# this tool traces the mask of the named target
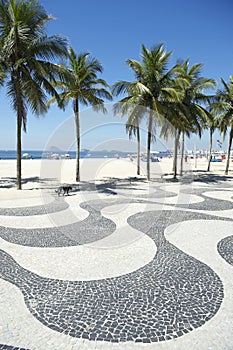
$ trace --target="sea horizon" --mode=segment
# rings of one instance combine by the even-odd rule
[[[59,150],[57,149],[53,151],[37,150],[32,150],[24,149],[21,155],[22,159],[66,159],[67,157],[70,159],[76,159],[76,151]],[[113,150],[98,150],[100,151],[85,149],[81,149],[80,158],[126,158],[132,156],[132,155],[136,157],[136,152],[129,151]],[[16,150],[0,150],[0,160],[16,160],[17,152]],[[152,149],[151,154],[159,158],[165,158],[163,157],[173,156],[173,150],[161,150],[157,151]],[[196,156],[207,156],[207,153],[202,150],[197,150]],[[225,154],[227,152],[223,150],[212,150],[213,153]],[[189,150],[184,153],[190,156],[194,155],[194,151]],[[142,151],[141,154],[146,154],[146,151]]]
[[[69,159],[76,159],[76,151],[59,150],[53,151],[33,150],[26,149],[22,151],[22,159],[45,159],[53,157],[61,158],[65,158],[69,155]],[[97,151],[86,149],[82,149],[80,153],[80,158],[126,158],[132,155],[136,155],[136,152],[129,151],[111,150],[103,150]],[[16,150],[0,150],[0,160],[15,160],[17,154]],[[166,150],[168,151],[151,151],[151,153],[156,152],[157,157],[163,157],[170,156],[173,152]]]

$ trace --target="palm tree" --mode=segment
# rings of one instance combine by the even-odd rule
[[[214,103],[212,103],[211,107],[214,111],[214,112],[218,114],[218,118],[217,119],[219,123],[220,131],[222,132],[224,139],[229,127],[229,138],[227,158],[225,173],[227,175],[228,175],[230,159],[231,149],[233,137],[233,76],[230,77],[230,81],[231,82],[227,83],[222,79],[221,78],[222,85],[223,83],[223,88],[217,92]]]
[[[184,148],[185,132],[184,129],[181,134],[181,139],[182,137],[181,144],[181,155],[180,170],[180,176],[184,175],[183,174],[183,168],[184,152],[185,151]]]
[[[206,124],[207,120],[210,120],[211,116],[210,114],[204,106],[204,103],[209,102],[210,97],[204,93],[215,86],[215,81],[212,79],[201,77],[202,64],[195,64],[191,66],[188,59],[182,63],[178,63],[175,69],[178,78],[183,91],[182,94],[182,101],[174,109],[179,116],[178,129],[183,133],[183,138],[185,133],[189,137],[191,132],[198,133],[201,138],[202,129]],[[183,171],[183,156],[182,154],[181,169],[181,175]],[[184,144],[184,138],[181,143]]]
[[[66,55],[67,51],[66,40],[59,36],[47,36],[45,30],[46,22],[52,19],[46,12],[37,0],[2,0],[0,3],[0,33],[1,61],[0,65],[5,64],[6,68],[7,76],[6,80],[7,94],[11,100],[11,104],[17,116],[17,188],[21,190],[21,160],[22,144],[21,146],[22,128],[26,132],[27,116],[27,110],[29,109],[35,114],[39,116],[47,111],[46,101],[48,93],[56,97],[56,92],[50,81],[55,79],[58,72],[58,66],[53,63],[56,59]]]
[[[167,66],[172,52],[166,52],[162,44],[161,44],[150,50],[143,45],[142,44],[141,62],[129,59],[126,62],[133,71],[135,78],[135,82],[119,81],[113,85],[113,94],[118,95],[126,93],[127,97],[123,98],[120,102],[124,111],[131,110],[133,106],[141,106],[141,118],[147,114],[148,125],[147,130],[147,179],[150,180],[150,154],[151,144],[154,134],[155,125],[161,115],[169,114],[167,103],[174,101],[179,101],[179,92],[172,86],[173,69],[167,71]]]
[[[210,167],[212,156],[213,138],[213,134],[215,130],[219,127],[219,122],[216,118],[216,116],[212,110],[210,105],[210,113],[208,114],[207,123],[209,130],[209,153],[208,162],[207,171],[210,171]]]
[[[132,137],[132,135],[136,136],[137,142],[137,175],[140,175],[140,140],[140,130],[138,118],[136,121],[136,126],[132,125],[128,118],[128,121],[126,123],[126,131],[129,135],[129,139],[133,138]]]
[[[184,135],[190,137],[190,133],[195,131],[191,124],[189,119],[186,116],[182,108],[182,103],[170,103],[170,110],[172,111],[171,115],[167,116],[166,117],[169,122],[165,123],[162,127],[160,132],[160,136],[168,140],[172,135],[174,138],[174,142],[173,165],[173,179],[176,180],[178,171],[177,172],[178,165],[177,167],[178,150],[180,143],[180,136],[182,135],[181,149],[182,149],[180,174],[182,177],[183,167],[182,161],[184,150]]]
[[[128,105],[127,100],[128,102],[128,98],[124,98],[126,99],[123,99],[119,102],[115,103],[113,107],[114,113],[116,115],[120,115],[122,118],[126,113],[128,116],[128,118],[125,125],[126,125],[126,131],[129,135],[129,139],[131,139],[133,135],[136,136],[137,142],[137,175],[140,175],[140,146],[141,148],[140,139],[140,120],[143,113],[142,114],[142,109],[141,107],[137,105],[133,106],[134,105]],[[115,93],[114,86],[113,88],[113,93]]]
[[[175,128],[174,143],[174,151],[173,158],[174,156],[173,163],[173,172],[174,170],[173,178],[176,179],[177,177],[177,163],[178,151],[180,136],[180,130],[177,128]]]
[[[97,77],[97,74],[103,72],[103,67],[97,59],[93,58],[87,53],[76,54],[72,48],[69,49],[68,66],[63,68],[63,81],[57,82],[54,84],[62,91],[59,95],[59,106],[64,108],[70,100],[73,102],[73,108],[76,130],[76,182],[80,181],[80,115],[80,104],[86,106],[90,105],[96,111],[101,111],[105,114],[106,110],[104,103],[104,99],[112,100],[111,94],[107,91],[108,85],[104,80]],[[52,103],[56,101],[55,97],[49,101]]]

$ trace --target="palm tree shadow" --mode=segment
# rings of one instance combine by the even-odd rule
[[[128,188],[136,190],[140,191],[141,189],[136,187],[132,187],[133,184],[139,182],[146,182],[148,181],[144,178],[131,177],[127,178],[120,178],[122,179],[112,177],[111,178],[101,179],[103,180],[98,180],[98,184],[94,181],[81,182],[79,185],[74,185],[74,187],[73,192],[84,191],[93,192],[93,191],[106,194],[109,195],[116,195],[118,194],[117,190],[120,189],[128,189]]]
[[[190,171],[186,172],[184,172],[182,177],[178,176],[175,180],[173,177],[173,173],[167,173],[163,174],[161,178],[163,182],[168,183],[172,183],[177,182],[185,184],[190,184],[194,182],[201,182],[207,184],[211,184],[211,183],[215,184],[222,183],[226,182],[230,180],[233,180],[232,176],[214,174],[206,171],[200,170],[195,170],[191,172]]]
[[[207,172],[209,171],[197,170],[195,170],[190,173],[191,172],[184,173],[184,176],[180,178],[180,182],[182,183],[186,183],[201,182],[207,184],[216,184],[225,183],[228,181],[233,179],[232,176],[224,175],[220,175],[212,173]]]
[[[205,173],[199,174],[196,176],[195,174],[194,177],[193,182],[202,182],[207,184],[212,183],[216,183],[214,184],[230,181],[228,180],[232,180],[232,176],[224,175],[210,174],[207,172]]]
[[[119,189],[126,190],[130,188],[131,190],[138,191],[138,195],[143,189],[138,186],[133,186],[139,183],[148,183],[146,178],[131,177],[118,179],[120,178],[111,177],[96,181],[83,181],[77,184],[77,183],[70,184],[72,187],[72,193],[68,194],[72,196],[81,191],[86,192],[96,192],[105,194],[110,195],[117,195]],[[195,182],[200,182],[208,184],[212,183],[217,184],[226,182],[232,179],[232,176],[221,175],[211,174],[207,172],[196,170],[191,173],[190,172],[186,173],[181,177],[177,179],[172,178],[173,173],[167,173],[162,176],[161,179],[156,178],[149,181],[152,183],[174,183],[178,182],[182,183],[187,184]],[[39,189],[49,191],[56,189],[60,184],[57,183],[57,179],[45,178],[36,177],[29,177],[22,180],[23,185],[31,183],[37,183],[39,186],[23,189],[26,190],[34,190]],[[8,189],[16,187],[16,177],[5,177],[0,179],[0,189]]]
[[[37,176],[33,177],[23,178],[21,182],[23,186],[24,185],[30,183],[38,183],[38,185],[37,187],[33,187],[29,189],[25,189],[23,190],[47,189],[45,188],[51,189],[51,182],[53,182],[57,179],[45,178],[41,178]],[[7,189],[14,188],[16,187],[17,179],[16,177],[5,177],[0,179],[0,189]]]

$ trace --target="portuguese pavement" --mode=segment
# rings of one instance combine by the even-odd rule
[[[63,350],[79,349],[154,350],[167,349],[176,350],[233,350],[233,190],[233,181],[198,182],[182,183],[146,181],[142,179],[127,179],[96,185],[82,185],[68,196],[57,196],[54,190],[40,190],[24,191],[16,199],[0,198],[0,349]]]

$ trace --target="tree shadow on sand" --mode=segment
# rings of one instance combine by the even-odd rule
[[[51,188],[51,181],[53,181],[56,179],[42,178],[41,178],[37,176],[33,177],[23,178],[22,181],[22,185],[24,185],[30,183],[38,183],[38,186],[30,188],[24,188],[24,190],[35,190],[40,189]],[[6,189],[15,188],[16,186],[17,181],[16,177],[5,177],[0,179],[0,189]]]
[[[104,193],[110,195],[117,195],[116,189],[126,189],[130,188],[138,191],[142,190],[138,187],[132,187],[134,183],[142,182],[147,183],[146,178],[128,177],[130,178],[105,178],[101,180],[95,181],[82,181],[79,183],[58,183],[57,179],[47,178],[42,178],[35,176],[35,177],[22,178],[22,186],[31,183],[38,184],[37,186],[33,186],[30,188],[23,188],[23,190],[36,190],[40,189],[42,190],[53,191],[60,186],[68,185],[72,186],[72,192],[75,193],[82,191],[89,192],[95,192]],[[0,179],[0,189],[5,189],[16,188],[16,177],[5,177]]]
[[[199,171],[195,171],[194,175],[193,176],[193,181],[196,182],[202,182],[207,184],[211,184],[212,183],[216,184],[229,181],[229,180],[233,180],[232,176],[225,175],[221,175],[210,173],[207,172],[207,170],[204,174],[203,171],[199,174],[198,175]]]
[[[95,181],[83,181],[78,184],[79,185],[74,185],[74,187],[73,192],[78,191],[96,192],[103,193],[109,195],[118,195],[117,190],[122,189],[120,190],[128,189],[130,185],[130,189],[140,191],[142,190],[138,187],[131,187],[135,184],[139,182],[142,183],[147,183],[147,182],[146,178],[139,178],[135,177],[121,178],[122,179],[112,177],[110,178],[105,178],[101,180]]]
[[[189,184],[197,182],[201,182],[207,184],[216,184],[225,183],[225,185],[227,181],[233,180],[232,174],[231,176],[225,175],[221,175],[212,173],[202,170],[195,170],[191,171],[183,172],[183,176],[179,176],[178,174],[176,179],[173,178],[173,173],[165,173],[161,176],[162,182],[167,183],[176,183],[178,182],[182,184]]]
[[[196,170],[191,172],[184,172],[183,176],[173,180],[173,173],[166,173],[161,176],[161,178],[152,179],[148,182],[145,177],[137,177],[117,178],[113,177],[103,178],[102,180],[94,181],[82,181],[78,183],[69,184],[65,183],[58,183],[57,179],[34,177],[30,177],[22,179],[22,185],[33,183],[33,184],[37,183],[37,186],[33,186],[30,188],[23,188],[23,190],[37,190],[54,191],[57,187],[65,185],[72,185],[72,193],[76,193],[81,191],[88,192],[94,192],[103,193],[109,195],[117,195],[117,190],[125,190],[130,189],[140,193],[143,189],[138,186],[139,183],[147,184],[148,183],[162,183],[160,184],[173,183],[190,184],[194,182],[201,182],[207,184],[215,184],[226,183],[230,180],[233,180],[232,176],[223,175],[219,175],[200,170]],[[0,179],[0,189],[8,189],[16,187],[16,177],[5,177]],[[227,185],[231,187],[231,184]]]

